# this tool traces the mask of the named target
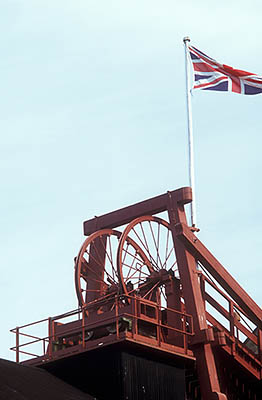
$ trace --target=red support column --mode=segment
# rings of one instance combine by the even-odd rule
[[[196,266],[196,259],[186,248],[182,242],[176,237],[175,225],[179,223],[186,224],[186,217],[183,203],[177,204],[170,194],[169,201],[168,212],[177,259],[177,262],[182,286],[182,290],[187,312],[193,316],[194,327],[195,335],[191,343],[194,354],[196,358],[198,376],[200,383],[201,393],[203,400],[227,400],[227,396],[221,392],[213,351],[211,345],[213,331],[208,328],[205,311],[205,306],[201,291],[199,275]]]

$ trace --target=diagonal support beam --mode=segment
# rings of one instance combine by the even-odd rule
[[[186,247],[195,258],[201,262],[201,263],[223,288],[239,305],[246,313],[252,322],[262,329],[262,310],[230,274],[219,262],[204,245],[191,231],[186,225],[179,223],[175,227],[177,237],[183,242]]]

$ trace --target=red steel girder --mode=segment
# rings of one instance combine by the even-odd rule
[[[195,333],[193,352],[196,358],[196,361],[202,396],[203,400],[227,400],[227,396],[221,391],[213,350],[211,344],[213,331],[208,328],[204,302],[201,291],[196,265],[196,260],[194,254],[186,248],[183,242],[179,240],[176,234],[176,226],[181,224],[185,219],[185,212],[177,213],[175,200],[171,195],[169,198],[168,212],[177,259],[178,267],[183,290],[183,296],[185,301],[186,309],[193,317]]]
[[[184,212],[184,205],[192,201],[192,191],[190,187],[184,187],[149,199],[135,204],[91,219],[84,222],[84,235],[89,235],[94,232],[101,229],[110,228],[112,229],[128,223],[137,218],[146,215],[152,215],[168,210],[169,200],[171,197],[173,201],[172,203],[176,205],[175,206],[172,211],[176,214],[176,220],[182,222],[186,223],[186,220]]]
[[[230,274],[219,262],[196,236],[192,232],[189,227],[184,224],[176,224],[175,228],[177,236],[195,258],[201,262],[201,263],[206,269],[239,305],[246,313],[252,322],[262,329],[262,310]]]
[[[198,371],[203,399],[208,400],[215,399],[226,400],[227,396],[221,392],[220,383],[218,378],[214,356],[211,343],[215,339],[212,338],[213,330],[208,328],[205,306],[199,281],[199,275],[196,265],[198,260],[203,266],[216,280],[229,295],[241,308],[254,323],[261,329],[262,327],[262,310],[207,249],[193,233],[187,223],[184,205],[192,201],[192,193],[191,188],[185,187],[138,203],[91,219],[84,222],[84,234],[88,235],[100,229],[110,228],[112,229],[128,223],[139,217],[147,215],[153,215],[164,211],[168,211],[169,218],[177,259],[179,272],[183,290],[183,296],[185,300],[187,312],[193,316],[196,336],[193,338],[192,344],[197,361]],[[261,332],[259,329],[259,337],[262,341],[261,336]]]

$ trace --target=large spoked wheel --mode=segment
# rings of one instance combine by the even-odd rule
[[[117,268],[116,259],[117,250],[122,232],[110,229],[103,229],[91,234],[84,242],[77,257],[75,267],[75,284],[79,305],[83,307],[88,305],[101,312],[109,310],[113,307],[115,296],[121,293],[121,287]],[[141,260],[146,264],[150,264],[143,252],[134,240],[126,237],[126,247]]]
[[[155,302],[164,307],[168,306],[168,286],[174,277],[178,275],[177,265],[171,230],[169,223],[162,219],[152,216],[144,216],[133,220],[126,228],[121,236],[118,248],[117,261],[119,277],[121,282],[122,292],[127,295],[136,295]],[[130,240],[135,241],[143,251],[144,259],[141,258],[139,254],[133,252],[129,245]]]
[[[84,306],[89,303],[101,301],[103,299],[108,299],[118,293],[119,289],[119,285],[118,274],[114,259],[121,234],[122,233],[115,230],[109,229],[104,229],[91,234],[84,242],[76,259],[75,272],[75,284],[79,305]]]

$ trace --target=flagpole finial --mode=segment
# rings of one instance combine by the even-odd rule
[[[183,38],[183,42],[186,43],[186,42],[190,42],[190,38],[187,36]]]

